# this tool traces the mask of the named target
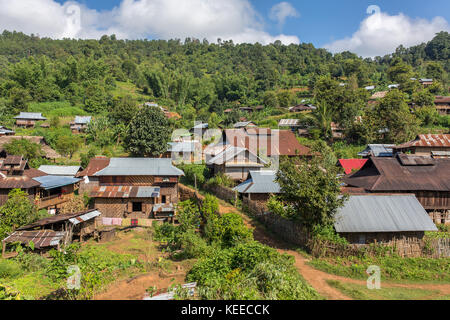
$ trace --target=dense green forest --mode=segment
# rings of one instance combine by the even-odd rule
[[[175,40],[117,40],[115,36],[104,36],[99,40],[54,40],[16,32],[4,31],[0,36],[0,119],[3,125],[12,125],[14,116],[21,111],[43,112],[58,127],[58,117],[90,114],[97,118],[88,135],[100,147],[124,141],[130,121],[138,111],[137,106],[147,101],[153,101],[182,116],[179,120],[170,119],[169,124],[174,128],[191,128],[195,120],[208,121],[211,127],[229,126],[243,117],[256,122],[261,126],[274,127],[281,116],[286,117],[288,108],[302,102],[315,103],[319,108],[310,116],[288,115],[302,119],[316,138],[330,140],[330,125],[333,121],[342,125],[348,143],[363,143],[380,141],[397,142],[411,137],[423,128],[448,129],[448,117],[438,115],[433,108],[434,95],[448,95],[448,75],[450,71],[450,34],[441,31],[430,42],[409,48],[400,47],[391,55],[364,59],[350,52],[335,54],[316,48],[312,44],[284,45],[279,42],[264,46],[259,44],[235,44],[231,41],[212,43],[195,39]],[[372,93],[385,90],[393,83],[400,85],[399,90],[392,90],[377,107],[367,109],[367,102]],[[51,142],[69,129],[62,125],[58,132],[44,132],[40,129],[24,133],[44,135]],[[249,115],[241,111],[239,107],[264,105],[263,111]],[[434,78],[434,84],[426,89],[410,78]],[[411,116],[408,105],[411,101],[421,108]],[[368,91],[363,87],[375,85],[376,90]],[[364,121],[354,122],[358,115]],[[234,111],[224,113],[228,108]]]

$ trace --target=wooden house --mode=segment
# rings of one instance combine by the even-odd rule
[[[2,126],[0,126],[0,136],[11,136],[15,135],[15,131],[12,130],[6,127]]]
[[[311,156],[311,149],[300,144],[292,131],[288,130],[276,130],[264,128],[242,128],[240,129],[228,129],[224,130],[222,140],[224,144],[240,148],[244,148],[256,155],[263,157],[281,157],[279,156],[295,157],[300,156],[307,157]]]
[[[435,101],[434,103],[437,110],[440,115],[450,115],[450,96],[437,96],[435,97]]]
[[[365,244],[387,242],[398,239],[409,239],[413,240],[422,239],[426,231],[437,231],[437,228],[417,199],[413,194],[365,194],[363,195],[351,195],[342,208],[339,209],[335,216],[335,221],[334,225],[336,232],[347,239],[351,244]]]
[[[276,171],[270,170],[261,170],[259,171],[250,171],[247,180],[242,183],[234,188],[233,190],[238,192],[243,198],[254,201],[263,202],[267,202],[271,196],[280,193],[280,188],[279,184],[275,181],[276,177]]]
[[[429,86],[433,85],[433,79],[426,79],[422,78],[424,79],[419,79],[419,83],[425,88],[429,87]]]
[[[393,148],[394,153],[398,152],[405,153],[409,153],[418,156],[425,156],[429,157],[433,155],[433,153],[440,152],[448,152],[450,155],[450,134],[421,134],[416,137],[416,139],[394,147]]]
[[[29,128],[30,127],[35,127],[37,121],[43,121],[48,120],[40,113],[21,112],[18,116],[14,117],[15,120],[16,118],[16,126]]]
[[[8,156],[3,162],[0,171],[0,205],[2,205],[7,201],[9,192],[13,189],[21,189],[29,194],[29,200],[35,204],[40,209],[46,209],[53,214],[57,213],[61,205],[73,198],[79,179],[61,176],[52,176],[36,169],[29,168],[27,161],[20,156]]]
[[[268,163],[247,149],[241,147],[227,146],[223,151],[211,159],[206,164],[212,170],[214,174],[223,173],[233,180],[240,181],[244,181],[248,178],[250,171],[258,171]]]
[[[359,171],[349,176],[344,177],[343,180],[349,188],[361,188],[370,193],[410,193],[415,195],[421,204],[429,214],[435,223],[441,223],[446,224],[450,223],[450,159],[434,159],[430,157],[414,156],[410,156],[403,154],[398,154],[394,157],[371,157]]]
[[[94,198],[94,207],[103,213],[103,217],[114,218],[148,219],[156,216],[154,210],[154,205],[161,204],[166,204],[175,210],[174,206],[178,201],[179,197],[178,190],[179,177],[185,173],[172,165],[171,159],[161,158],[111,158],[108,165],[103,169],[93,174],[93,176],[98,178],[98,186],[91,189],[90,193],[90,197]]]
[[[73,134],[79,134],[85,132],[88,126],[92,119],[92,117],[90,116],[76,116],[74,120],[70,124],[70,128]]]
[[[102,156],[98,156],[91,159],[87,167],[83,170],[77,173],[75,177],[82,179],[80,183],[79,190],[80,194],[89,193],[93,187],[99,187],[99,178],[94,175],[99,171],[105,169],[109,165],[110,159]]]

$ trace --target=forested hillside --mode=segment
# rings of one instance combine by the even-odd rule
[[[213,43],[194,39],[178,40],[117,40],[115,36],[104,36],[99,40],[54,40],[21,33],[4,31],[0,36],[0,110],[2,125],[12,125],[14,116],[21,111],[41,112],[49,118],[90,114],[99,117],[90,131],[93,141],[106,140],[99,143],[100,148],[114,142],[120,143],[126,134],[126,127],[136,111],[136,107],[144,102],[153,101],[173,112],[179,113],[182,119],[169,121],[173,127],[191,128],[195,120],[209,121],[211,128],[218,125],[229,126],[243,117],[256,122],[261,126],[276,126],[278,118],[288,113],[288,108],[302,102],[315,104],[319,107],[311,119],[303,119],[308,126],[316,129],[315,136],[327,140],[330,136],[330,125],[332,121],[339,123],[345,131],[348,142],[362,143],[406,139],[417,133],[419,126],[429,127],[435,125],[448,128],[448,117],[440,117],[430,109],[423,109],[412,118],[406,103],[413,102],[418,106],[431,107],[434,103],[434,95],[448,95],[448,74],[450,70],[450,35],[446,32],[439,33],[432,41],[408,49],[400,47],[392,55],[364,59],[349,52],[334,55],[324,49],[317,49],[312,44],[284,45],[279,42],[265,46],[258,44],[234,44],[230,41]],[[374,92],[386,90],[389,84],[399,84],[399,90],[392,90],[383,103],[376,110],[366,109],[368,99]],[[243,112],[239,107],[264,105],[263,111],[250,115]],[[410,78],[433,78],[435,83],[426,89]],[[381,136],[377,133],[388,128],[391,134]],[[365,120],[360,124],[353,120],[358,116]],[[40,134],[49,136],[50,132],[32,132],[33,135]],[[365,90],[364,86],[375,86],[375,90]],[[61,130],[48,139],[55,140]],[[58,120],[53,119],[54,124],[58,127]],[[100,138],[95,134],[108,135]],[[228,108],[233,111],[224,113]]]

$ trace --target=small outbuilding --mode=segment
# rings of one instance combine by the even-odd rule
[[[388,242],[395,239],[409,238],[410,239],[423,239],[425,231],[439,231],[431,219],[414,194],[365,194],[363,195],[351,195],[345,205],[336,213],[334,226],[337,233],[345,237],[350,243],[359,244],[367,244],[375,242]]]

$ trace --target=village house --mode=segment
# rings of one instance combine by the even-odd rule
[[[380,92],[375,92],[369,99],[368,104],[371,105],[376,104],[379,100],[383,98],[387,95],[388,91],[378,91]]]
[[[48,120],[40,113],[21,112],[18,116],[14,117],[15,120],[16,118],[16,126],[29,128],[30,127],[35,127],[37,121],[43,121]]]
[[[433,156],[434,154],[442,156],[447,155],[450,159],[450,134],[421,134],[416,137],[416,139],[394,147],[393,148],[394,153],[409,153],[418,156]]]
[[[337,166],[343,168],[345,174],[350,174],[353,172],[360,170],[367,161],[367,159],[339,159],[337,163]]]
[[[364,150],[358,153],[358,156],[365,158],[376,157],[392,157],[393,155],[393,147],[396,145],[390,144],[369,144]]]
[[[450,115],[450,96],[436,96],[435,99],[434,103],[437,110],[440,115]]]
[[[47,209],[50,214],[56,214],[62,205],[73,198],[79,179],[61,176],[52,176],[36,169],[33,169],[28,166],[28,161],[20,156],[8,156],[2,163],[0,170],[0,205],[2,205],[7,201],[9,192],[13,189],[20,189],[28,193],[29,200],[35,204],[40,209]]]
[[[236,129],[244,128],[257,127],[257,126],[254,122],[250,121],[246,121],[244,122],[238,122],[232,126]]]
[[[88,126],[92,119],[92,117],[90,116],[76,116],[74,120],[70,124],[70,128],[72,132],[72,133],[77,134],[85,132]]]
[[[15,131],[12,130],[3,126],[0,126],[0,136],[11,136],[15,135]]]
[[[6,150],[4,149],[4,145],[10,143],[15,140],[25,139],[32,143],[38,144],[43,152],[43,157],[49,160],[54,160],[62,157],[61,155],[49,146],[45,141],[44,137],[40,136],[0,136],[0,158],[6,158],[7,154]]]
[[[202,146],[200,142],[196,140],[191,141],[185,141],[169,142],[169,146],[166,152],[163,156],[165,158],[170,158],[176,163],[189,163],[202,162]]]
[[[102,156],[98,156],[91,159],[87,167],[83,170],[77,173],[75,177],[83,179],[80,181],[79,192],[80,194],[89,193],[93,187],[99,187],[99,178],[93,175],[101,170],[105,168],[109,165],[110,159],[106,157]]]
[[[238,192],[243,198],[253,201],[263,202],[267,202],[271,196],[280,193],[280,188],[279,184],[275,181],[276,177],[276,171],[270,170],[261,170],[259,171],[250,171],[247,180],[242,183],[234,188],[233,190]]]
[[[300,144],[292,131],[288,130],[276,130],[264,128],[243,128],[241,129],[228,129],[224,130],[222,140],[224,144],[246,149],[261,157],[278,157],[282,156],[293,157],[299,157],[297,156],[307,157],[311,157],[311,149]]]
[[[301,127],[299,119],[281,119],[278,124],[279,127],[287,127],[293,132],[295,132]]]
[[[330,126],[331,128],[332,137],[335,139],[342,139],[344,136],[344,128],[343,128],[338,124],[334,122],[331,122]]]
[[[337,233],[344,237],[352,244],[368,244],[376,242],[388,242],[397,239],[410,239],[415,240],[423,238],[426,231],[438,231],[437,227],[430,218],[425,210],[417,199],[413,194],[366,194],[362,195],[351,195],[342,208],[340,208],[335,216],[335,221],[334,226]]]
[[[419,79],[419,83],[425,88],[431,86],[433,83],[433,79],[426,79],[422,78],[424,79]]]
[[[265,166],[268,163],[247,149],[242,147],[226,146],[224,150],[214,157],[205,163],[211,169],[214,175],[221,173],[225,174],[233,180],[240,181],[245,181],[248,177],[250,171],[255,171],[259,170]]]
[[[411,156],[403,154],[398,154],[394,157],[371,157],[360,170],[353,174],[343,178],[343,182],[347,184],[347,190],[351,192],[352,188],[356,188],[358,193],[362,189],[368,193],[409,193],[414,194],[433,220],[435,223],[450,224],[450,159],[434,159],[430,157],[415,156]]]
[[[310,112],[317,109],[318,108],[311,104],[300,104],[293,107],[289,108],[289,112],[296,113],[305,112]]]
[[[98,186],[91,189],[90,193],[90,197],[94,198],[94,207],[103,213],[103,217],[114,218],[120,218],[143,219],[154,218],[157,216],[156,211],[164,208],[165,213],[169,211],[175,212],[175,205],[178,201],[179,197],[178,187],[179,177],[185,173],[172,165],[171,159],[161,158],[111,158],[108,165],[103,169],[93,174],[93,176],[98,178]]]

